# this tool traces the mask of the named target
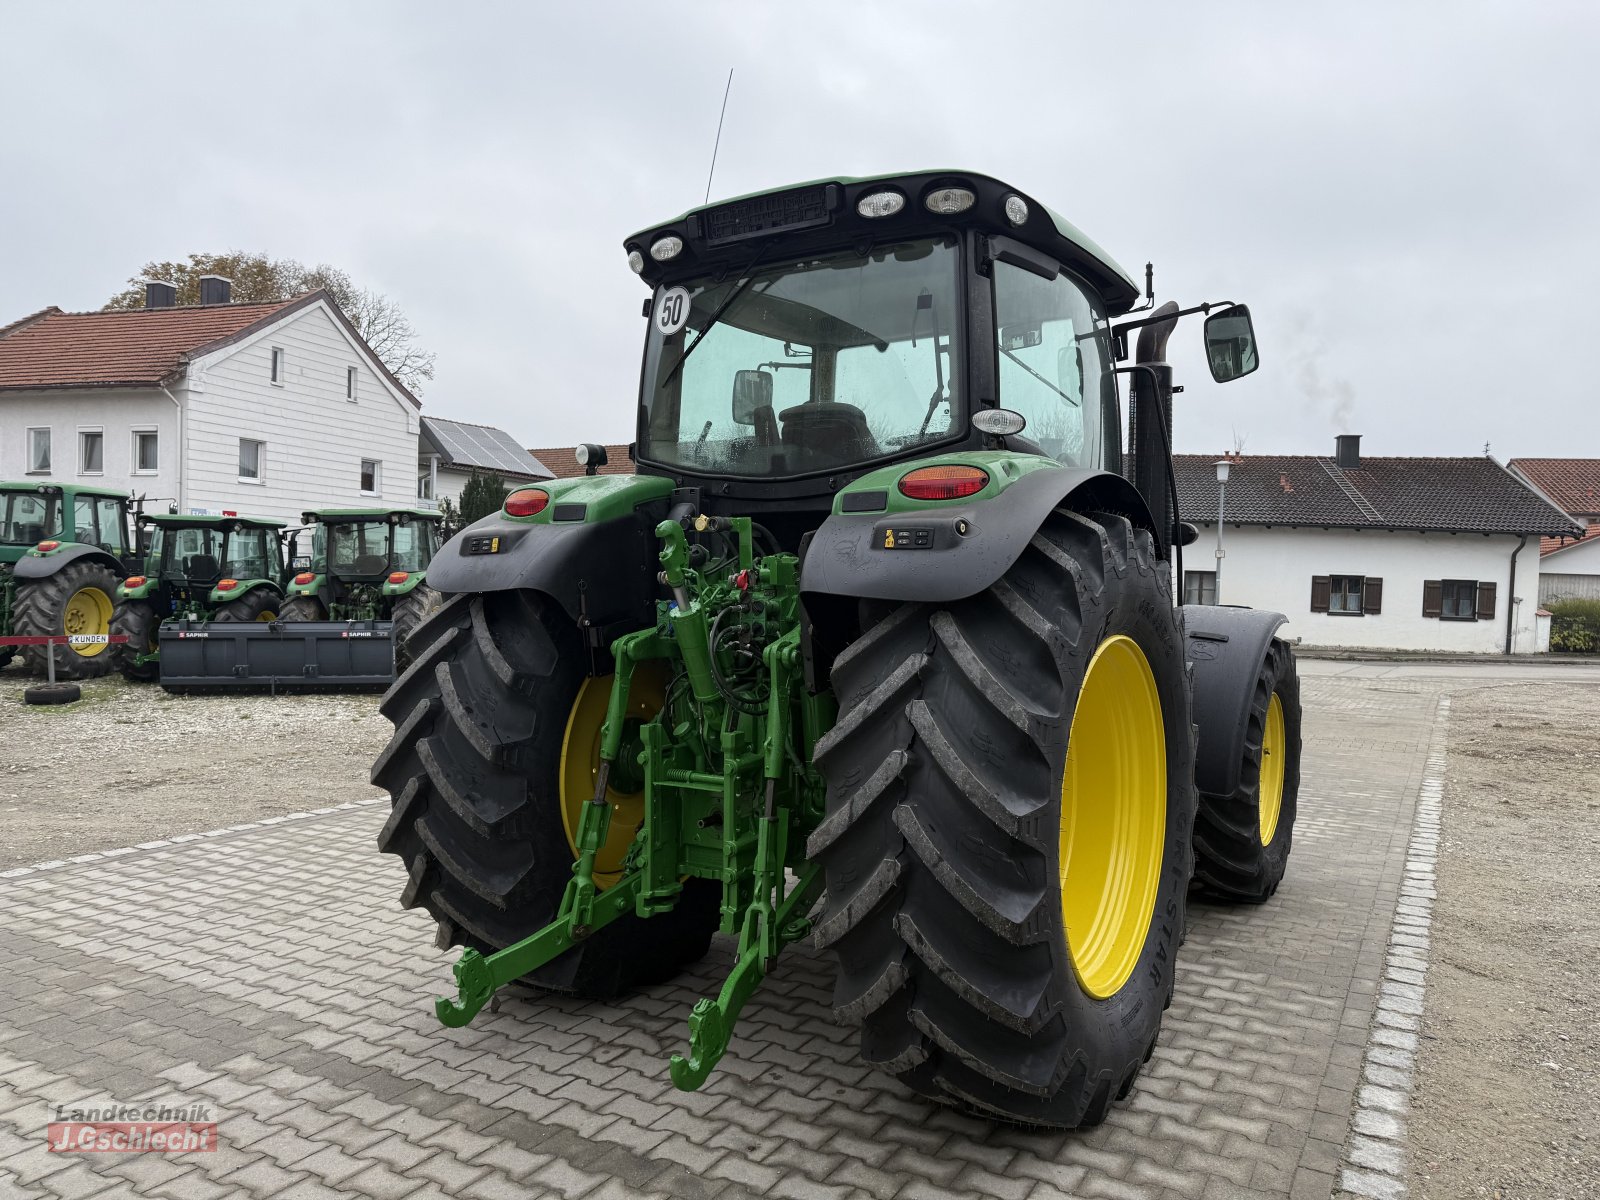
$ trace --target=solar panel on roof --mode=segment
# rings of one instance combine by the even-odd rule
[[[525,475],[542,475],[539,464],[507,434],[497,429],[429,418],[426,422],[430,437],[454,465]]]

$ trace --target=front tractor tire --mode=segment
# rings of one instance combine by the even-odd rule
[[[117,579],[109,567],[96,562],[80,560],[68,563],[52,575],[23,582],[18,588],[13,627],[18,636],[59,636],[65,634],[109,634]],[[23,646],[24,660],[31,672],[44,677],[48,672],[47,654],[54,652],[56,679],[79,680],[102,677],[114,669],[109,643],[91,645]]]
[[[815,754],[827,783],[828,813],[809,843],[824,869],[827,890],[815,936],[839,958],[835,1012],[860,1028],[861,1057],[918,1092],[991,1118],[1064,1128],[1097,1124],[1126,1092],[1153,1049],[1172,990],[1192,867],[1193,745],[1185,664],[1165,566],[1155,558],[1150,535],[1118,517],[1057,510],[1002,579],[978,595],[948,604],[907,603],[885,616],[842,652],[832,670],[840,717]]]
[[[576,627],[560,608],[534,592],[453,594],[413,635],[414,660],[387,692],[380,709],[395,725],[394,736],[373,767],[372,780],[392,796],[392,811],[378,838],[379,849],[400,856],[408,872],[400,903],[426,909],[437,921],[439,947],[466,945],[487,954],[532,935],[555,917],[575,859],[563,814],[592,799],[593,763],[579,760],[599,746],[592,699],[601,680],[586,680],[587,655]],[[606,998],[640,985],[665,980],[704,955],[717,925],[720,887],[691,879],[673,910],[649,918],[621,917],[526,978],[531,984],[588,998]],[[619,809],[642,811],[635,796],[612,794]],[[611,880],[597,869],[596,881],[603,889]]]
[[[1231,795],[1200,794],[1195,830],[1196,880],[1213,898],[1234,902],[1263,903],[1277,891],[1287,868],[1296,816],[1300,771],[1302,713],[1299,681],[1291,647],[1282,639],[1274,639],[1257,675],[1248,714],[1238,786]]]
[[[150,657],[159,651],[160,617],[150,603],[140,600],[123,600],[116,605],[110,625],[112,635],[125,635],[128,641],[112,645],[112,663],[127,680],[134,682],[153,682],[159,678],[159,661]]]

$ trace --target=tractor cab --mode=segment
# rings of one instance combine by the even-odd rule
[[[118,590],[118,599],[149,602],[161,617],[182,616],[199,620],[207,619],[218,606],[237,601],[255,588],[265,588],[276,597],[282,593],[279,582],[283,572],[279,534],[284,525],[279,522],[246,517],[163,514],[141,514],[138,531],[147,547],[144,574],[129,577]]]
[[[439,513],[411,508],[322,509],[302,514],[303,522],[314,529],[309,557],[295,559],[299,570],[287,585],[290,599],[314,602],[316,611],[309,604],[295,606],[300,619],[366,620],[389,619],[397,598],[407,596],[424,581],[427,568],[439,546]]]

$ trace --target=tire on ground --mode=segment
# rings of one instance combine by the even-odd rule
[[[21,582],[18,588],[13,623],[14,633],[27,636],[53,636],[78,632],[108,632],[117,580],[110,568],[99,563],[82,559],[67,564],[51,576]],[[47,653],[54,649],[56,678],[64,680],[98,678],[114,670],[109,644],[87,648],[94,653],[82,653],[68,645],[49,646],[23,646],[23,657],[31,672],[44,677],[47,673]],[[105,627],[67,630],[66,625],[67,605],[78,593],[100,594],[93,602],[105,608]]]
[[[1275,893],[1284,875],[1291,848],[1300,774],[1302,712],[1299,682],[1292,649],[1282,639],[1274,639],[1258,674],[1251,700],[1238,786],[1230,797],[1201,793],[1195,827],[1196,879],[1212,895],[1228,900],[1261,904]],[[1281,739],[1268,736],[1269,716],[1275,697],[1282,726]],[[1269,797],[1281,772],[1281,800],[1274,810]],[[1271,745],[1280,745],[1281,762],[1273,765]],[[1262,804],[1264,775],[1269,803]]]
[[[392,634],[397,672],[402,672],[411,660],[410,640],[412,635],[427,617],[438,610],[444,602],[444,596],[424,582],[419,584],[397,602],[393,610],[392,623]]]
[[[258,586],[242,596],[221,605],[213,612],[212,621],[219,623],[234,623],[265,622],[278,619],[283,606],[282,597],[272,586]]]
[[[159,647],[159,617],[152,604],[141,600],[123,600],[116,605],[111,622],[111,634],[127,636],[127,642],[113,645],[111,649],[113,666],[127,679],[136,682],[151,682],[159,677],[159,662],[153,659],[137,663],[138,656],[154,653]]]
[[[81,697],[81,687],[77,682],[37,683],[24,688],[23,699],[26,704],[45,706],[62,705],[78,701]]]
[[[828,815],[811,839],[810,852],[824,867],[827,893],[815,930],[837,955],[836,1013],[859,1028],[861,1057],[919,1092],[985,1115],[1031,1124],[1072,1127],[1099,1123],[1149,1059],[1172,991],[1192,864],[1193,748],[1184,660],[1165,565],[1155,559],[1150,537],[1120,517],[1055,512],[1002,580],[976,596],[949,604],[903,604],[842,652],[832,671],[841,714],[815,755],[828,784]],[[1160,710],[1147,721],[1166,744],[1164,819],[1145,845],[1153,901],[1146,925],[1128,924],[1132,970],[1098,999],[1082,984],[1068,948],[1059,871],[1069,735],[1086,671],[1098,648],[1119,634],[1132,639],[1147,660]]]
[[[584,679],[587,656],[573,623],[557,606],[532,591],[453,595],[414,632],[415,660],[386,693],[381,708],[397,729],[373,767],[372,780],[392,796],[392,811],[378,838],[379,849],[401,857],[409,875],[400,900],[405,907],[424,907],[437,921],[440,948],[461,944],[489,953],[535,933],[555,916],[574,860],[562,821],[559,782],[567,721]],[[647,919],[623,916],[525,979],[544,988],[592,998],[607,998],[633,986],[662,981],[704,955],[717,924],[720,886],[691,879],[674,910]]]
[[[326,611],[320,600],[313,596],[295,596],[284,602],[279,614],[280,620],[285,622],[298,621],[321,621],[327,619]]]

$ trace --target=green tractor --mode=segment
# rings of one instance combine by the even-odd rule
[[[144,573],[127,577],[117,589],[111,632],[127,636],[127,641],[113,646],[112,661],[127,679],[140,682],[156,681],[160,674],[160,627],[165,621],[218,622],[269,622],[277,620],[284,603],[282,587],[283,567],[280,538],[284,523],[239,516],[141,514],[138,522],[142,539],[147,543]]]
[[[138,564],[135,545],[130,536],[130,498],[123,492],[91,486],[0,482],[0,635],[34,637],[70,635],[109,636],[116,583]],[[91,641],[63,646],[31,645],[20,647],[23,659],[34,674],[47,675],[47,655],[53,655],[56,677],[67,681],[103,676],[113,669],[109,643]],[[0,667],[9,662],[15,652],[11,646],[0,646]]]
[[[1267,901],[1285,874],[1299,786],[1300,706],[1295,662],[1276,613],[1174,604],[1172,579],[1195,529],[1180,520],[1171,478],[1169,338],[1180,316],[1204,312],[1209,368],[1220,383],[1257,367],[1249,310],[1237,305],[1161,306],[1088,238],[1026,193],[974,172],[935,172],[811,183],[699,208],[626,240],[629,264],[650,288],[633,474],[564,479],[523,488],[440,550],[429,576],[446,601],[415,635],[416,661],[382,703],[396,729],[372,776],[393,798],[378,844],[406,864],[402,903],[433,915],[441,947],[464,946],[440,1021],[462,1026],[510,982],[599,999],[667,978],[704,955],[714,932],[738,938],[734,964],[719,994],[693,1006],[687,1051],[669,1067],[679,1088],[697,1088],[728,1047],[737,1015],[786,945],[807,936],[834,955],[836,1016],[859,1031],[859,1058],[925,1096],[998,1119],[1065,1128],[1100,1122],[1152,1054],[1173,987],[1191,886],[1243,903]],[[1130,376],[1126,446],[1120,376]]]
[[[289,582],[282,617],[283,621],[391,621],[397,670],[405,666],[407,641],[420,622],[440,605],[440,595],[427,584],[427,569],[439,546],[440,514],[416,508],[340,508],[305,512],[301,520],[315,529],[311,554],[303,559],[290,550],[292,567],[299,568]]]

